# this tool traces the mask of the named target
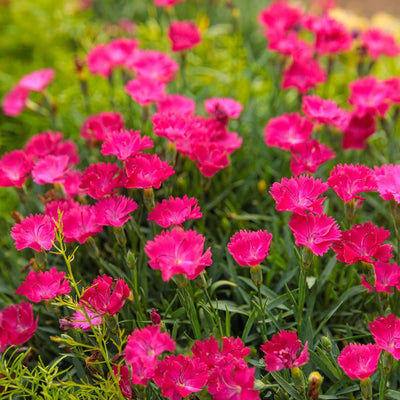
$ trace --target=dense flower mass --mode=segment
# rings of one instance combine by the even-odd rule
[[[400,360],[400,319],[393,314],[391,314],[386,317],[382,316],[377,318],[375,321],[369,323],[370,330],[372,334],[377,345],[380,349],[388,351],[396,360]]]
[[[104,141],[108,133],[110,133],[115,130],[120,130],[124,128],[124,122],[121,114],[112,112],[101,112],[101,113],[88,117],[82,125],[80,133],[83,138],[89,141]]]

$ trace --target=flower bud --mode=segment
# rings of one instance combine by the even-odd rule
[[[34,269],[37,270],[43,270],[46,268],[47,264],[47,254],[45,250],[40,251],[42,252],[35,251],[35,260]]]
[[[155,325],[160,325],[161,323],[161,318],[159,314],[156,312],[159,310],[152,308],[151,317],[152,323]]]
[[[115,237],[118,243],[121,247],[125,248],[127,241],[124,229],[121,225],[121,227],[118,227],[114,226],[113,229]]]
[[[393,357],[389,352],[385,350],[383,353],[383,357],[382,362],[384,371],[386,375],[389,375],[391,372],[393,365]]]
[[[325,350],[329,353],[331,353],[332,349],[332,344],[330,338],[327,336],[322,336],[321,340],[321,344],[324,350]]]
[[[99,251],[95,241],[92,237],[90,237],[85,241],[85,245],[87,249],[88,253],[91,258],[96,259],[99,257]]]
[[[263,279],[263,277],[261,267],[260,265],[255,265],[257,266],[250,267],[250,272],[252,281],[257,288],[258,288],[262,285]]]
[[[372,398],[372,387],[370,378],[365,378],[367,379],[360,380],[360,384],[362,395],[364,399],[365,400],[371,400]]]
[[[307,271],[309,270],[312,263],[313,257],[313,253],[307,246],[303,246],[302,248],[301,259],[302,264],[301,266],[303,271]]]
[[[308,380],[309,384],[307,395],[307,396],[313,400],[318,400],[320,392],[320,389],[322,382],[323,379],[320,373],[316,371],[313,371],[309,376]]]
[[[298,367],[294,367],[296,368],[291,368],[291,373],[294,384],[294,385],[299,392],[302,393],[305,391],[305,379],[303,374],[300,368]]]
[[[152,211],[155,205],[154,193],[152,188],[148,189],[144,189],[143,192],[143,198],[146,208],[149,212]]]
[[[136,258],[134,254],[131,250],[128,250],[127,255],[126,253],[125,259],[129,268],[133,270],[136,268]]]
[[[363,270],[365,275],[365,279],[368,284],[373,288],[375,287],[376,279],[375,270],[373,264],[364,262],[361,262]]]

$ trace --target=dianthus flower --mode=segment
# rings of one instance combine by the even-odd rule
[[[398,77],[394,77],[383,81],[387,88],[387,93],[388,99],[390,103],[399,103],[400,101],[400,78]]]
[[[18,86],[30,91],[35,91],[39,92],[43,91],[54,78],[55,71],[52,69],[42,69],[33,72],[29,74],[22,77],[18,84]]]
[[[35,183],[39,184],[54,183],[58,183],[62,181],[69,168],[69,157],[65,155],[56,156],[52,155],[49,155],[39,160],[38,160],[32,170],[32,176]]]
[[[75,328],[80,328],[83,330],[90,330],[92,326],[98,325],[102,323],[102,319],[100,315],[96,312],[90,310],[86,305],[79,304],[83,309],[76,310],[72,318],[71,325]],[[67,327],[70,327],[68,323]]]
[[[21,250],[28,247],[40,252],[44,249],[49,251],[52,247],[55,236],[54,226],[51,218],[45,215],[36,214],[25,218],[19,223],[15,224],[11,231],[11,236],[15,241],[16,250]]]
[[[124,128],[124,122],[121,114],[112,112],[101,112],[101,113],[93,115],[87,118],[83,124],[80,133],[83,138],[87,140],[93,140],[102,141],[106,139],[107,133],[111,132],[115,130],[120,130]]]
[[[339,365],[349,377],[351,379],[358,379],[362,380],[368,378],[376,371],[378,364],[381,350],[377,345],[371,344],[367,344],[367,345],[351,343],[343,349],[337,360]]]
[[[192,151],[191,158],[196,159],[196,165],[200,171],[205,177],[210,178],[220,170],[228,166],[229,164],[228,154],[226,150],[213,143],[201,142],[192,145]],[[241,145],[241,139],[240,142]]]
[[[167,7],[174,6],[174,5],[184,1],[186,0],[154,0],[154,4],[159,7]]]
[[[38,322],[38,317],[34,319],[32,304],[27,302],[21,302],[20,306],[12,304],[0,311],[0,351],[4,351],[5,348],[10,345],[17,345],[22,344],[29,340],[34,334],[37,328]]]
[[[61,181],[62,184],[64,188],[66,195],[72,197],[78,196],[82,196],[86,194],[85,190],[83,190],[80,186],[82,182],[83,172],[79,170],[69,170],[63,177]]]
[[[361,34],[360,39],[367,52],[372,59],[377,60],[381,54],[386,55],[390,57],[394,57],[400,53],[400,49],[396,42],[394,37],[390,34],[383,31],[375,28],[371,28]]]
[[[237,101],[233,99],[229,98],[212,98],[205,100],[204,105],[207,112],[211,115],[217,120],[223,123],[227,123],[230,118],[239,118],[240,115],[244,107]]]
[[[331,124],[338,127],[342,126],[343,122],[347,115],[346,111],[343,110],[338,107],[337,103],[332,100],[327,99],[323,99],[316,95],[310,96],[304,96],[302,100],[303,100],[302,109],[305,115],[309,118],[320,124]]]
[[[346,122],[343,126],[343,149],[358,149],[363,150],[366,146],[366,141],[371,135],[375,133],[376,129],[376,123],[374,114],[370,113],[365,114],[363,117],[359,117],[356,112],[352,112],[349,116]]]
[[[33,162],[23,150],[14,150],[9,153],[5,153],[0,160],[0,187],[13,187],[13,186],[21,188],[25,182],[29,175],[31,171],[33,166]]]
[[[15,294],[24,295],[31,301],[36,303],[42,300],[50,300],[60,295],[69,293],[71,289],[69,281],[65,279],[65,272],[57,272],[56,268],[54,267],[47,271],[30,271],[26,279],[18,288],[15,292]]]
[[[272,234],[265,230],[251,231],[242,230],[235,233],[231,239],[227,246],[229,252],[240,266],[255,266],[260,264],[268,256],[272,238]]]
[[[126,161],[129,157],[133,157],[139,152],[145,149],[152,148],[153,146],[153,141],[147,136],[141,137],[139,131],[127,130],[123,129],[121,130],[116,130],[108,133],[102,145],[101,152],[104,155],[115,155],[118,159],[122,161]]]
[[[199,206],[197,206],[198,200],[194,198],[188,198],[186,195],[182,198],[175,198],[171,196],[168,200],[164,200],[155,206],[148,216],[148,221],[155,221],[156,223],[164,228],[180,225],[184,222],[191,219],[198,219],[202,217]]]
[[[293,145],[290,147],[291,154],[290,168],[293,175],[299,175],[306,172],[312,173],[316,172],[319,166],[329,160],[335,157],[335,153],[329,147],[323,144],[314,139]]]
[[[366,191],[372,191],[377,190],[377,186],[375,174],[373,170],[363,165],[355,164],[357,165],[349,164],[338,164],[331,170],[330,175],[327,181],[329,185],[344,202],[348,202],[354,199],[359,199],[360,197],[356,195]]]
[[[144,249],[147,255],[150,259],[149,264],[152,269],[160,269],[163,281],[169,281],[174,274],[184,274],[191,280],[195,278],[208,266],[212,264],[210,247],[203,253],[205,239],[203,235],[199,234],[193,230],[184,231],[182,228],[174,228],[170,231],[164,231],[159,235],[154,238],[154,241],[148,241]]]
[[[378,347],[389,352],[396,360],[400,360],[400,319],[396,318],[395,314],[391,314],[386,317],[383,316],[379,317],[374,321],[369,323],[370,330]]]
[[[375,260],[387,262],[392,256],[393,247],[389,244],[382,244],[390,236],[390,232],[382,228],[375,227],[370,221],[362,225],[360,224],[354,226],[349,230],[342,232],[342,238],[333,245],[332,249],[336,252],[338,260],[347,264],[353,264],[359,261],[362,261],[368,263],[373,263]]]
[[[113,365],[112,368],[114,374],[117,379],[119,386],[121,392],[123,396],[129,399],[132,399],[132,391],[131,382],[130,378],[131,374],[128,367],[124,365],[117,366]]]
[[[196,105],[195,101],[189,98],[182,95],[176,94],[169,94],[162,99],[156,103],[158,113],[174,113],[178,114],[185,116],[190,116],[194,115]]]
[[[375,167],[375,171],[377,184],[377,189],[382,199],[387,201],[393,199],[398,203],[400,203],[400,165],[383,165],[380,167]]]
[[[59,221],[59,212],[63,214],[68,211],[75,207],[80,208],[80,203],[72,201],[74,200],[70,198],[67,199],[61,199],[52,201],[48,203],[46,203],[45,208],[45,215],[49,216],[51,219],[57,222]]]
[[[293,214],[290,219],[289,226],[295,238],[296,246],[307,246],[315,255],[322,255],[327,252],[330,247],[340,239],[341,235],[339,227],[334,218],[326,216],[326,214],[316,215],[309,214],[305,215]]]
[[[311,135],[313,128],[313,123],[296,113],[286,114],[270,119],[265,127],[264,136],[265,141],[268,146],[278,147],[287,151],[294,144],[305,142]]]
[[[192,127],[195,123],[197,119],[196,119],[190,115],[181,113],[174,111],[164,112],[160,111],[152,115],[151,121],[153,122],[153,128],[154,132],[157,136],[164,137],[171,142],[176,142],[178,139],[186,137],[192,129]]]
[[[188,21],[175,21],[170,24],[168,32],[168,36],[172,44],[172,52],[178,52],[190,49],[194,47],[201,42],[201,36],[199,28],[193,23]]]
[[[125,91],[131,96],[134,101],[138,103],[142,106],[147,106],[154,102],[161,100],[165,95],[165,83],[155,80],[146,79],[142,79],[138,78],[129,81],[125,87]]]
[[[179,400],[186,397],[192,393],[201,391],[206,384],[208,379],[208,372],[206,366],[200,362],[180,354],[177,356],[169,356],[159,363],[155,372],[154,381],[161,389],[161,394],[171,400]]]
[[[159,189],[163,181],[175,173],[172,166],[168,165],[168,163],[162,160],[155,154],[152,155],[148,154],[138,154],[133,158],[127,159],[125,167],[128,178],[125,187],[128,188],[136,188],[149,189],[153,187]]]
[[[132,57],[136,56],[136,50],[138,46],[138,42],[136,39],[124,38],[116,38],[111,41],[106,45],[107,47],[108,56],[111,61],[113,68],[119,66],[127,66],[127,65]]]
[[[111,60],[108,54],[108,50],[107,46],[103,44],[95,45],[87,55],[87,62],[88,68],[91,74],[96,74],[100,75],[105,78],[106,78],[111,74],[113,67]]]
[[[82,178],[80,187],[86,191],[89,196],[96,199],[100,199],[108,195],[111,195],[117,193],[117,188],[124,187],[126,180],[123,170],[115,164],[107,163],[95,163],[97,164],[92,164],[86,169]]]
[[[4,114],[8,116],[15,117],[21,114],[23,110],[27,107],[27,102],[29,95],[29,91],[17,85],[10,90],[3,99],[2,104],[2,110]]]
[[[128,197],[122,196],[111,196],[113,197],[104,198],[98,201],[93,207],[94,212],[96,217],[96,222],[100,225],[109,225],[119,227],[125,224],[128,220],[132,218],[128,214],[136,210],[138,206],[136,202]]]
[[[400,288],[400,267],[398,264],[394,264],[378,261],[373,263],[375,274],[376,279],[375,283],[374,288],[367,282],[364,276],[361,277],[361,284],[365,287],[370,291],[392,293],[394,292],[390,289],[394,287]]]
[[[308,342],[305,343],[303,350],[301,350],[302,346],[302,342],[298,339],[297,332],[281,331],[274,335],[270,341],[266,341],[260,348],[265,354],[264,361],[265,362],[267,371],[278,371],[287,368],[291,369],[297,367],[299,367],[305,364],[309,361]]]
[[[304,216],[308,212],[316,214],[322,214],[323,210],[322,204],[327,197],[318,198],[320,195],[328,190],[328,183],[323,183],[321,179],[315,179],[313,176],[303,175],[298,177],[284,178],[280,182],[275,182],[270,189],[270,193],[276,203],[276,210],[281,211],[290,211]]]
[[[314,50],[312,45],[301,39],[299,39],[298,32],[292,31],[286,34],[278,31],[274,32],[267,32],[268,44],[268,50],[275,51],[287,57],[288,55],[294,59],[299,58],[307,59],[311,59],[313,55]]]

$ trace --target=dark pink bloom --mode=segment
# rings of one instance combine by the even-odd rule
[[[54,226],[51,218],[45,215],[36,214],[25,218],[19,223],[15,224],[11,231],[11,236],[15,241],[16,250],[21,250],[28,247],[40,252],[44,249],[48,251],[52,248],[55,235]]]
[[[161,270],[162,278],[165,281],[169,281],[174,274],[184,274],[191,280],[195,278],[208,266],[212,264],[210,247],[203,253],[205,239],[203,235],[199,234],[193,230],[184,231],[182,228],[174,228],[170,231],[164,231],[159,235],[154,238],[154,241],[148,241],[145,247],[145,252],[150,259],[149,264],[152,269],[157,269]]]
[[[264,136],[265,141],[268,146],[278,147],[287,151],[294,144],[302,143],[308,140],[313,130],[313,123],[296,113],[291,114],[286,114],[270,119],[265,127]]]
[[[400,360],[400,319],[396,318],[395,314],[391,314],[386,317],[382,316],[377,318],[374,322],[369,323],[370,330],[372,334],[377,345],[380,349],[388,351],[396,360]]]
[[[290,168],[293,175],[298,175],[306,172],[315,173],[320,165],[333,158],[335,158],[335,153],[329,147],[314,139],[293,145],[290,147],[291,154]]]
[[[393,199],[400,204],[400,165],[383,165],[380,167],[375,167],[375,171],[377,184],[377,189],[382,199],[387,201]]]
[[[38,322],[38,317],[34,319],[32,304],[23,301],[20,305],[16,305],[12,304],[8,307],[3,309],[0,313],[0,351],[4,351],[5,348],[10,345],[18,345],[27,342],[34,334],[37,328]]]
[[[275,51],[285,56],[290,56],[294,59],[302,58],[303,59],[312,59],[314,51],[313,46],[309,43],[301,39],[299,39],[298,32],[292,31],[286,34],[278,31],[276,32],[267,32],[268,44],[268,50]]]
[[[131,375],[128,367],[123,365],[119,366],[118,366],[113,365],[112,368],[113,372],[116,377],[118,381],[119,387],[122,394],[122,395],[128,399],[132,399],[132,389],[131,385],[130,376]]]
[[[122,308],[125,303],[125,299],[129,297],[130,291],[128,285],[121,279],[116,280],[115,285],[113,278],[104,274],[103,276],[99,276],[93,281],[93,285],[85,289],[79,301],[89,309],[100,315],[108,314],[111,316],[117,313]]]
[[[32,176],[35,183],[40,184],[53,183],[57,183],[61,182],[68,171],[69,167],[69,157],[61,155],[59,156],[49,155],[39,160],[38,160],[32,170]]]
[[[18,84],[20,87],[30,91],[35,91],[39,92],[43,91],[54,78],[55,71],[52,69],[40,69],[42,70],[35,71],[29,74],[22,77]]]
[[[80,185],[81,185],[82,182],[83,172],[79,170],[69,170],[63,177],[61,181],[62,184],[64,188],[66,194],[71,197],[78,196],[82,196],[86,194],[85,190],[81,189]]]
[[[280,183],[276,182],[271,187],[270,192],[276,203],[276,209],[279,211],[293,211],[293,212],[301,215],[305,215],[309,212],[316,214],[322,214],[323,210],[322,204],[327,197],[318,198],[320,195],[328,190],[328,184],[321,181],[321,179],[316,179],[311,176],[303,175],[298,177],[293,177],[289,179],[283,178]]]
[[[80,204],[78,202],[74,202],[71,198],[67,199],[63,199],[55,200],[50,202],[45,205],[45,215],[47,215],[53,220],[57,222],[59,221],[59,216],[58,214],[59,212],[63,214],[68,211],[75,207],[80,208]]]
[[[96,218],[96,222],[100,225],[109,225],[119,227],[125,224],[128,220],[132,218],[128,214],[136,210],[138,206],[136,202],[128,197],[122,196],[111,196],[113,197],[104,198],[96,203],[93,208]]]
[[[36,134],[30,138],[26,144],[25,143],[24,149],[29,156],[36,161],[48,155],[61,155],[57,150],[62,142],[63,138],[63,133],[59,132],[46,131],[41,133]]]
[[[141,137],[139,131],[127,130],[123,129],[113,131],[107,134],[105,140],[102,145],[101,153],[105,155],[115,155],[118,159],[122,161],[126,161],[129,157],[133,157],[139,152],[145,149],[152,148],[153,146],[153,141],[147,136]]]
[[[272,234],[265,230],[253,231],[240,230],[234,234],[227,246],[230,253],[238,264],[242,266],[255,266],[261,263],[268,256],[272,238]]]
[[[95,164],[92,164],[86,169],[82,178],[80,187],[86,190],[87,194],[93,198],[100,199],[108,195],[111,195],[117,193],[117,188],[124,187],[126,180],[123,170],[115,164],[107,163],[99,163]]]
[[[92,326],[98,325],[102,323],[102,319],[100,315],[96,312],[91,310],[87,307],[80,304],[83,309],[76,310],[72,318],[72,326],[76,328],[80,328],[83,330],[90,330]],[[85,311],[84,313],[83,308]]]
[[[197,206],[198,200],[194,198],[188,198],[186,195],[182,198],[175,198],[171,196],[168,200],[164,200],[155,206],[148,216],[148,221],[155,221],[156,223],[164,228],[180,225],[184,222],[191,219],[198,219],[202,217],[202,213],[200,211],[200,207]]]
[[[377,190],[377,186],[375,174],[373,170],[363,165],[356,164],[355,166],[352,164],[338,164],[331,170],[330,175],[327,181],[330,186],[344,202],[348,202],[354,199],[359,199],[360,197],[356,194],[367,191],[372,191]]]
[[[367,282],[364,276],[361,277],[361,284],[365,287],[370,291],[392,293],[394,292],[390,289],[394,287],[400,288],[400,266],[394,263],[394,264],[378,261],[373,264],[375,272],[376,280],[374,288]]]
[[[360,224],[354,226],[349,230],[342,232],[342,238],[331,247],[336,252],[338,260],[347,264],[353,264],[359,261],[362,261],[368,263],[373,263],[375,260],[387,262],[391,258],[393,249],[392,245],[382,243],[390,236],[390,232],[382,228],[375,227],[370,221],[362,225]]]
[[[14,150],[9,153],[5,153],[0,160],[0,187],[11,187],[13,186],[21,188],[28,177],[33,167],[33,163],[31,159],[27,156],[26,152],[19,150]]]
[[[154,4],[159,7],[170,7],[175,5],[186,0],[154,0]]]
[[[168,36],[172,44],[172,51],[177,52],[190,49],[194,47],[201,42],[201,36],[200,31],[197,26],[193,23],[188,21],[176,21],[171,23],[168,32]]]
[[[376,371],[380,356],[381,350],[377,345],[371,344],[364,345],[360,344],[351,343],[343,349],[338,359],[338,364],[351,379],[358,379],[362,380],[368,378]]]
[[[174,112],[158,112],[153,115],[151,119],[153,123],[153,129],[155,134],[159,136],[167,138],[170,142],[176,142],[177,140],[186,138],[196,125],[197,118],[182,114]]]
[[[205,177],[210,178],[220,170],[228,166],[229,164],[228,154],[226,150],[215,144],[211,143],[203,142],[193,144],[191,158],[197,159],[196,164],[200,171]],[[241,145],[241,139],[240,142]]]
[[[138,103],[142,106],[147,106],[152,103],[160,100],[166,95],[165,90],[165,83],[156,80],[144,79],[134,79],[129,81],[125,87],[125,91],[131,96],[134,101]]]
[[[118,38],[113,40],[106,45],[108,58],[110,59],[113,68],[119,66],[126,66],[128,60],[136,54],[136,49],[138,45],[138,41],[134,39],[126,38]]]
[[[328,99],[323,99],[316,95],[310,96],[304,96],[302,100],[303,100],[302,110],[307,117],[314,120],[316,123],[323,124],[331,124],[338,127],[341,127],[347,115],[346,111],[339,108],[336,102]]]
[[[65,272],[57,272],[56,268],[54,267],[47,271],[30,271],[25,281],[18,288],[14,293],[26,296],[31,301],[36,303],[42,300],[50,300],[60,295],[69,293],[71,289],[69,281],[65,279]]]
[[[88,68],[91,74],[98,74],[105,78],[107,78],[111,73],[114,66],[110,58],[107,45],[100,44],[93,47],[87,56],[87,62]]]
[[[244,107],[237,101],[233,99],[229,98],[211,98],[206,100],[205,100],[204,104],[206,111],[210,114],[217,120],[222,122],[222,123],[226,122],[231,118],[239,118],[240,115]]]
[[[200,362],[180,354],[177,356],[169,356],[159,363],[155,372],[154,381],[161,389],[161,394],[171,400],[180,400],[186,397],[191,393],[198,392],[206,385],[208,378],[208,372],[206,366]]]
[[[375,115],[370,113],[366,114],[362,117],[359,117],[356,112],[352,112],[349,116],[347,122],[343,126],[343,149],[364,149],[366,146],[366,141],[371,135],[375,133],[376,127]]]
[[[260,348],[265,354],[264,361],[265,362],[267,371],[278,371],[287,368],[291,369],[292,368],[299,367],[305,364],[309,361],[308,342],[305,343],[303,350],[301,350],[302,344],[295,332],[281,331],[274,335],[270,341],[266,341]]]
[[[87,140],[94,140],[103,141],[106,137],[109,132],[116,130],[120,130],[124,128],[124,122],[121,114],[112,112],[101,112],[101,113],[88,117],[83,124],[80,132],[82,137]]]
[[[17,85],[10,90],[3,99],[2,104],[2,109],[4,114],[8,116],[15,117],[21,114],[24,109],[26,108],[29,95],[29,91]]]
[[[386,55],[390,57],[394,57],[400,53],[400,49],[396,42],[394,37],[390,34],[378,29],[371,28],[361,34],[360,39],[363,45],[366,49],[369,55],[372,59],[377,60],[381,54]]]
[[[391,103],[399,103],[400,101],[400,78],[398,77],[394,77],[383,81],[387,88],[387,92],[388,98]]]
[[[175,173],[172,166],[168,165],[168,162],[163,161],[155,154],[152,155],[148,154],[139,154],[132,158],[128,159],[125,166],[128,178],[125,187],[128,188],[136,188],[149,189],[153,187],[159,189],[163,181]]]
[[[196,105],[195,101],[187,97],[177,94],[171,94],[164,97],[164,98],[157,102],[157,111],[160,113],[174,113],[178,114],[185,116],[192,116],[195,111]]]

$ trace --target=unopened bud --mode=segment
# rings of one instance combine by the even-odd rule
[[[152,308],[151,317],[152,323],[155,325],[160,325],[161,323],[161,316],[156,312],[159,310]]]
[[[250,273],[252,281],[257,288],[258,288],[262,285],[263,279],[263,277],[261,267],[260,265],[255,265],[257,266],[250,267]]]
[[[133,270],[136,268],[136,258],[134,254],[131,250],[128,250],[127,255],[126,253],[125,259],[129,268]]]
[[[393,357],[389,352],[385,350],[383,353],[383,357],[382,362],[384,371],[386,375],[389,375],[391,373],[393,365]]]
[[[40,251],[42,252],[35,251],[35,260],[34,269],[37,270],[44,270],[47,266],[47,254],[45,250]],[[36,269],[35,267],[36,265]]]
[[[87,249],[88,253],[91,258],[96,259],[99,257],[99,251],[95,241],[92,237],[90,237],[85,241],[85,245]]]
[[[261,179],[263,180],[258,181],[257,186],[258,192],[261,194],[265,193],[267,189],[267,185],[265,180]]]
[[[291,368],[291,373],[294,384],[294,385],[299,392],[302,393],[305,391],[305,379],[303,374],[300,368],[298,367],[294,367],[296,368]]]
[[[375,271],[373,264],[365,262],[362,262],[362,267],[365,275],[365,279],[368,284],[373,288],[375,287],[376,280],[376,276]]]
[[[320,373],[316,371],[313,371],[309,376],[308,380],[309,384],[307,395],[307,396],[313,400],[317,400],[319,399],[320,389],[322,382],[323,379]]]
[[[364,400],[371,400],[372,398],[372,387],[370,378],[365,378],[367,379],[360,380],[360,384],[362,396],[363,396]]]
[[[152,211],[155,205],[154,193],[152,188],[148,189],[144,189],[143,192],[143,198],[146,209],[150,212]]]
[[[309,270],[312,263],[314,253],[306,246],[303,246],[301,256],[301,260],[302,264],[301,266],[304,272]]]
[[[124,229],[122,226],[120,227],[113,226],[114,235],[118,243],[121,247],[125,248],[127,241]]]
[[[332,349],[332,343],[329,337],[326,336],[322,336],[321,340],[321,344],[323,348],[324,349],[329,353],[331,353]]]

